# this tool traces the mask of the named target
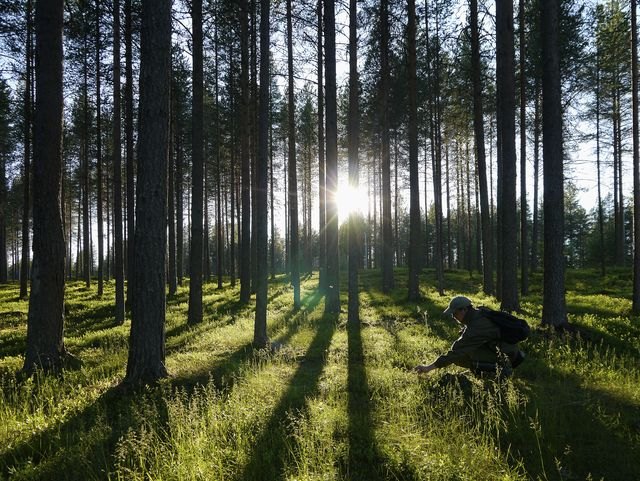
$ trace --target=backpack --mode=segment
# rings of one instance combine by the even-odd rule
[[[524,340],[527,339],[530,333],[530,328],[527,322],[523,319],[518,318],[506,312],[499,311],[495,311],[485,307],[480,307],[480,310],[484,316],[490,320],[500,328],[500,340],[510,344],[515,344]]]

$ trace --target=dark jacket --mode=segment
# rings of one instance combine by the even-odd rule
[[[500,341],[500,332],[499,327],[483,315],[480,310],[470,308],[463,320],[464,326],[460,336],[452,345],[448,352],[438,357],[434,363],[439,368],[452,364],[471,369],[476,363],[499,363],[501,352],[510,358],[518,352],[517,345],[509,344]]]

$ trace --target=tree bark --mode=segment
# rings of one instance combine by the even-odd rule
[[[517,272],[517,224],[516,201],[516,161],[515,138],[515,100],[513,0],[505,0],[496,4],[497,77],[500,81],[501,88],[498,95],[500,99],[498,105],[500,137],[499,148],[501,162],[500,177],[501,192],[499,197],[501,217],[500,226],[502,268],[501,309],[507,311],[519,311]]]
[[[409,267],[408,297],[409,301],[416,301],[420,299],[419,275],[421,266],[421,233],[418,152],[417,105],[416,28],[416,10],[415,0],[408,0],[407,4],[408,8],[408,86],[409,108],[409,153],[410,187],[410,222],[409,257],[408,261]]]
[[[203,243],[203,43],[202,20],[202,0],[192,0],[193,49],[193,65],[192,146],[192,207],[190,259],[190,278],[188,323],[192,325],[202,322],[202,295]]]
[[[559,328],[567,325],[565,297],[564,262],[563,248],[564,242],[564,204],[561,87],[559,57],[559,0],[542,0],[541,9],[543,74],[542,81],[543,108],[542,112],[543,124],[544,196],[544,267],[542,323]]]
[[[319,288],[324,291],[327,285],[326,282],[326,183],[325,166],[324,103],[323,80],[323,51],[322,47],[323,19],[323,9],[322,0],[317,0],[317,53],[318,85],[317,90],[318,128],[318,158],[319,170],[318,174],[319,210]]]
[[[357,62],[358,41],[357,32],[357,0],[350,0],[349,13],[350,18],[349,25],[349,99],[348,122],[348,153],[349,185],[354,193],[359,187],[359,80]],[[349,323],[359,323],[359,308],[358,271],[360,262],[361,244],[360,240],[361,236],[359,226],[359,214],[352,208],[349,215],[348,233],[348,319]]]
[[[171,0],[142,0],[140,126],[138,156],[138,181],[136,211],[138,221],[135,233],[135,275],[129,355],[124,383],[132,385],[150,384],[167,375],[165,363],[165,278],[167,187],[167,168],[170,103],[171,41]]]
[[[519,80],[520,100],[520,205],[521,209],[520,228],[520,237],[521,241],[520,250],[521,290],[522,296],[526,296],[529,290],[528,265],[528,226],[527,222],[528,214],[526,176],[527,165],[526,152],[526,95],[525,64],[526,48],[525,39],[524,0],[519,0],[519,60],[520,76]]]
[[[335,42],[336,38],[335,23],[335,0],[325,0],[324,18],[325,32],[326,109],[326,246],[326,272],[327,279],[325,305],[325,313],[336,313],[340,312],[339,259],[337,205],[336,192],[338,185],[337,152],[337,97],[336,74],[336,51]]]
[[[286,6],[287,10],[287,41],[288,65],[288,166],[289,229],[290,227],[290,265],[291,273],[290,277],[294,292],[294,310],[300,309],[299,237],[298,228],[298,204],[296,148],[296,137],[294,87],[292,30],[292,23],[291,0],[287,0]]]
[[[20,298],[25,299],[28,295],[28,288],[30,249],[29,236],[30,238],[29,223],[31,206],[30,195],[31,184],[30,175],[31,150],[32,128],[32,98],[31,94],[32,88],[33,61],[32,26],[32,0],[27,0],[26,23],[27,27],[26,50],[25,92],[24,119],[24,159],[23,182],[23,201],[22,224],[22,250],[20,270]]]
[[[634,249],[633,266],[633,294],[632,311],[634,315],[640,314],[640,144],[638,128],[638,86],[637,31],[637,10],[636,0],[631,0],[631,23],[632,63],[632,97],[633,119],[633,196],[634,200],[633,229]]]
[[[97,205],[98,265],[98,296],[101,297],[104,292],[104,231],[103,198],[103,172],[102,157],[101,94],[101,78],[100,59],[101,55],[100,32],[100,0],[96,0],[96,29],[95,33],[96,75],[96,154],[97,176],[97,197],[96,201]]]
[[[269,98],[270,76],[270,27],[269,20],[270,0],[260,0],[261,11],[260,28],[260,75],[258,135],[258,155],[256,167],[256,204],[260,206],[267,206],[267,200],[269,153],[269,111],[270,107]],[[268,247],[267,230],[267,209],[258,209],[255,240],[257,249],[256,282],[256,307],[253,343],[255,347],[262,348],[268,346],[267,325],[268,279],[268,260],[267,251]]]
[[[472,59],[473,105],[475,144],[477,172],[480,194],[483,266],[483,292],[488,295],[494,294],[492,245],[493,243],[486,172],[486,163],[483,109],[482,98],[481,66],[477,0],[471,0],[470,15]]]
[[[246,135],[242,135],[240,142],[242,196],[241,200],[242,210],[242,220],[240,272],[240,303],[249,303],[251,292],[251,200],[250,192],[251,186],[250,172],[251,168],[250,161],[249,140]],[[240,20],[241,65],[240,84],[241,93],[240,122],[242,126],[248,126],[250,121],[249,108],[249,57],[248,6],[248,0],[240,0]]]
[[[133,112],[134,107],[133,92],[133,39],[132,10],[132,0],[125,0],[124,10],[125,14],[125,119],[126,144],[125,148],[126,164],[126,200],[127,222],[127,239],[126,243],[127,255],[126,269],[127,281],[126,305],[131,306],[135,277],[133,270],[135,261],[134,233],[135,229],[135,195],[134,172],[134,135]]]
[[[47,370],[56,370],[62,366],[66,353],[63,336],[64,326],[64,289],[65,247],[61,206],[63,80],[63,0],[38,0],[36,6],[35,28],[36,36],[36,105],[34,121],[33,202],[33,219],[34,225],[33,248],[34,256],[27,328],[27,343],[23,371],[29,374],[36,368]]]
[[[389,132],[389,90],[390,86],[389,57],[389,9],[388,0],[380,0],[380,27],[381,31],[380,48],[381,74],[380,93],[380,108],[382,172],[382,291],[387,293],[394,287],[393,264],[393,237],[391,213],[390,145]]]
[[[123,253],[122,183],[121,146],[121,109],[120,102],[121,98],[120,87],[120,7],[119,0],[113,0],[113,76],[114,119],[113,130],[113,149],[114,202],[113,206],[114,232],[114,267],[115,289],[115,319],[118,324],[123,324],[125,319],[124,278]]]

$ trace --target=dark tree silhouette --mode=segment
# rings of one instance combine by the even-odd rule
[[[349,97],[348,128],[348,155],[349,185],[354,190],[359,187],[359,131],[360,127],[359,114],[359,80],[357,64],[357,44],[358,40],[357,33],[357,0],[350,0],[349,15],[350,15],[349,30]],[[359,307],[358,272],[360,261],[360,230],[358,224],[358,214],[352,209],[349,216],[348,233],[348,249],[349,253],[348,264],[348,323],[359,323]]]
[[[36,42],[36,104],[34,121],[33,198],[33,249],[34,255],[27,327],[27,344],[23,370],[31,374],[36,367],[46,370],[56,370],[62,366],[66,353],[63,336],[64,322],[64,289],[65,247],[61,206],[63,82],[63,0],[38,0],[36,4],[35,26]]]
[[[135,275],[129,355],[124,383],[134,385],[152,383],[167,375],[165,364],[165,281],[167,165],[170,105],[171,39],[171,0],[142,0],[141,53],[141,67],[140,128],[138,144],[138,171],[135,243]]]
[[[258,137],[258,155],[256,167],[256,187],[257,205],[267,206],[268,171],[269,161],[269,116],[270,57],[269,53],[270,41],[269,21],[270,13],[270,0],[260,0],[261,11],[260,24],[260,75]],[[255,347],[262,348],[268,344],[269,340],[267,334],[268,270],[267,209],[258,209],[257,216],[256,233],[255,237],[257,250],[256,304],[254,334],[253,342]]]
[[[327,279],[325,305],[325,313],[336,313],[340,311],[339,281],[339,262],[338,225],[336,195],[338,184],[337,153],[337,107],[335,27],[335,0],[325,0],[324,18],[325,32],[326,112],[326,247],[326,273]]]
[[[542,0],[541,8],[543,75],[542,81],[543,107],[542,115],[543,119],[544,207],[544,267],[542,323],[561,328],[567,325],[565,297],[564,263],[563,247],[564,243],[564,193],[561,86],[559,48],[559,0]]]
[[[203,43],[202,20],[202,0],[193,0],[191,4],[192,12],[193,40],[193,60],[192,135],[192,194],[191,223],[190,278],[188,324],[196,324],[202,322],[203,242],[203,172],[204,168],[203,121]]]
[[[420,297],[419,276],[421,265],[421,233],[418,152],[417,91],[416,24],[416,9],[415,0],[408,0],[407,4],[408,12],[407,45],[408,71],[409,121],[409,147],[410,191],[410,214],[409,267],[408,300],[417,301]]]
[[[123,246],[122,192],[121,137],[121,110],[120,103],[121,99],[120,70],[120,0],[114,0],[113,5],[113,105],[114,112],[113,135],[113,184],[114,188],[113,201],[114,236],[114,266],[115,288],[115,319],[118,324],[124,323],[125,317]]]

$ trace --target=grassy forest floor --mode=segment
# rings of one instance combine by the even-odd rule
[[[129,394],[118,388],[127,360],[129,325],[115,326],[111,308],[114,283],[108,283],[102,300],[78,282],[67,285],[66,347],[83,361],[82,367],[57,377],[38,376],[23,382],[17,376],[25,349],[27,302],[18,300],[18,285],[0,286],[0,479],[25,480],[471,480],[640,480],[640,319],[630,317],[631,272],[614,270],[603,280],[593,271],[568,272],[567,299],[570,321],[580,328],[578,337],[558,337],[538,328],[522,346],[529,356],[511,379],[501,384],[470,378],[455,366],[420,378],[411,368],[444,352],[457,335],[455,323],[441,315],[451,295],[465,294],[480,304],[496,307],[495,299],[481,295],[480,276],[454,270],[446,273],[447,297],[438,296],[431,271],[422,280],[423,303],[406,303],[406,271],[396,271],[397,290],[383,295],[378,272],[361,273],[361,330],[346,325],[346,313],[323,316],[324,300],[317,290],[317,274],[302,283],[303,310],[292,311],[292,291],[282,277],[269,285],[269,334],[278,351],[252,351],[253,306],[238,306],[238,288],[217,290],[214,283],[204,284],[204,323],[195,327],[187,327],[188,286],[167,301],[167,367],[172,376],[155,387]],[[541,277],[534,278],[531,294],[522,300],[523,315],[537,329],[541,314]]]

